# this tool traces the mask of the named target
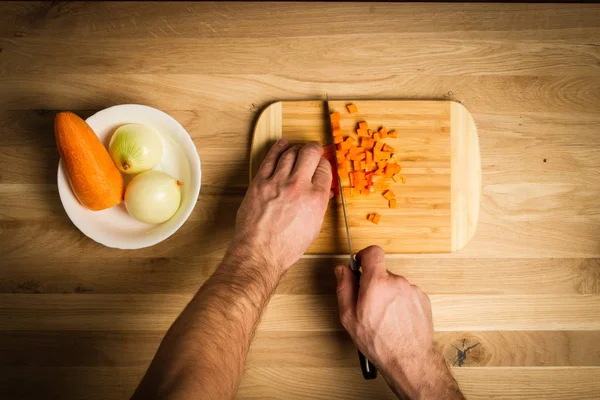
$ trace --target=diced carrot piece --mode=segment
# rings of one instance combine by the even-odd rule
[[[368,182],[366,180],[363,180],[355,182],[355,188],[364,189],[368,187]]]
[[[349,159],[353,161],[359,161],[364,160],[366,156],[364,152],[360,153],[356,152],[350,152],[349,155]]]
[[[357,113],[358,111],[358,110],[355,104],[351,103],[347,105],[346,106],[346,107],[349,113]]]
[[[363,137],[362,139],[361,137],[361,147],[362,147],[367,150],[371,150],[374,146],[375,143],[373,139],[367,137]]]
[[[371,223],[373,220],[375,215],[373,214],[369,214],[367,217],[367,218]]]
[[[360,161],[358,160],[354,160],[353,162],[353,166],[354,170],[359,170],[360,168]]]
[[[335,112],[330,114],[330,118],[331,122],[338,121],[342,120],[341,119],[341,114],[339,112]]]
[[[340,129],[341,128],[340,121],[332,121],[331,124],[333,130],[338,129]]]
[[[372,221],[373,223],[378,224],[380,222],[381,216],[377,214],[374,217],[373,221]]]
[[[371,152],[367,150],[365,154],[366,154],[366,163],[369,167],[370,166],[373,164],[373,156],[372,152]]]
[[[406,182],[406,177],[402,176],[401,177],[402,183],[405,184]]]
[[[367,170],[367,163],[365,161],[361,161],[361,168],[359,169],[363,170]]]
[[[352,145],[356,140],[354,137],[351,136],[349,137],[345,140],[348,144]]]
[[[393,199],[389,200],[389,208],[397,208],[397,203],[396,199]]]
[[[348,169],[339,167],[341,168],[338,169],[338,174],[341,179],[348,179],[349,174]]]
[[[385,138],[388,137],[388,133],[386,128],[385,127],[381,127],[378,132],[381,138]]]
[[[381,151],[383,147],[384,143],[382,142],[376,142],[375,147],[376,150]]]
[[[338,165],[339,165],[343,164],[346,160],[344,156],[342,155],[336,154],[337,161]]]
[[[335,136],[334,134],[334,142],[335,144],[339,144],[339,143],[343,142],[344,139],[343,138],[341,135]]]
[[[385,160],[389,159],[391,157],[391,153],[390,152],[382,151],[380,153],[380,159]]]
[[[366,121],[362,121],[358,123],[359,130],[360,129],[368,129],[368,123]]]
[[[354,139],[350,137],[340,143],[340,150],[349,150],[352,146],[352,141],[349,141],[349,139]]]
[[[401,182],[401,175],[397,174],[394,174],[396,175],[392,175],[394,176],[392,177],[395,182]]]
[[[385,176],[391,178],[393,178],[399,171],[400,173],[400,169],[399,165],[395,164],[388,164],[385,169]]]
[[[384,161],[378,161],[377,163],[377,167],[380,169],[384,169],[386,167],[387,163]]]
[[[349,154],[351,156],[356,155],[362,153],[364,153],[365,149],[362,147],[352,147],[351,149],[350,147]]]
[[[371,129],[367,129],[367,132],[370,137],[374,136],[373,135],[373,131]]]
[[[361,189],[360,192],[361,195],[369,195],[370,193],[370,191],[369,190],[365,188],[366,189]]]
[[[390,153],[395,151],[393,147],[387,144],[384,144],[383,149],[385,151],[390,152]]]
[[[377,142],[381,140],[381,138],[379,134],[378,133],[374,133],[372,136],[375,142]]]
[[[339,128],[337,129],[333,129],[333,134],[334,138],[336,136],[342,136],[343,134],[342,130]]]
[[[398,136],[398,134],[396,130],[392,130],[388,132],[388,137],[393,138],[397,138]]]
[[[387,199],[388,200],[394,199],[395,197],[394,191],[388,190],[384,193],[383,192],[383,197]]]
[[[356,171],[354,174],[356,179],[358,179],[362,180],[366,179],[366,175],[365,172],[360,171]]]
[[[368,130],[361,129],[357,129],[357,135],[360,137],[366,137],[366,138],[370,137],[370,136],[367,131]]]
[[[374,184],[374,187],[376,191],[383,192],[389,189],[389,184],[388,184],[384,182],[379,182]]]

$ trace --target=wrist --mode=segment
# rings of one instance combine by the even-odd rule
[[[255,278],[259,280],[264,284],[268,286],[276,286],[283,275],[284,271],[273,257],[268,252],[264,251],[265,246],[250,240],[242,240],[236,239],[229,248],[220,267],[236,275],[240,274],[244,276],[244,280]]]
[[[404,360],[396,359],[392,360],[382,373],[388,384],[399,397],[413,400],[437,398],[442,399],[462,399],[458,386],[451,374],[442,355],[432,348],[427,350],[419,356],[411,357]]]

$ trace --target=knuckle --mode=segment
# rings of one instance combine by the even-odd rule
[[[409,282],[404,276],[396,275],[396,281],[401,290],[407,290],[411,289],[412,285]]]
[[[312,144],[314,143],[309,143],[302,148],[301,151],[303,154],[315,157],[320,157],[321,153],[322,155],[322,151],[319,146]]]

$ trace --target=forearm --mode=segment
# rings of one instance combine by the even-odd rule
[[[222,263],[211,277],[201,288],[167,333],[147,374],[136,393],[141,398],[171,397],[175,398],[196,397],[200,394],[203,399],[222,399],[233,398],[242,375],[250,342],[263,310],[280,278],[280,269],[270,265],[258,255],[251,252],[248,246],[236,245],[229,250]]]
[[[454,400],[464,400],[457,383],[448,368],[442,355],[435,351],[431,351],[422,361],[407,364],[399,361],[390,365],[382,373],[388,384],[400,399],[408,399],[412,400],[427,399]]]

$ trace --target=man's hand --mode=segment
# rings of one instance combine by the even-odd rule
[[[341,321],[360,351],[376,365],[392,389],[400,398],[419,399],[463,399],[456,383],[449,371],[442,356],[433,347],[433,329],[431,305],[428,296],[401,276],[395,275],[387,271],[385,265],[385,255],[382,249],[376,246],[371,246],[358,253],[357,257],[363,269],[359,291],[353,274],[348,267],[338,266],[335,271],[338,279],[337,291]]]
[[[330,164],[326,159],[322,158],[323,150],[319,143],[311,142],[303,146],[297,145],[289,147],[286,141],[280,140],[270,150],[251,184],[237,214],[236,229],[234,245],[248,245],[254,251],[260,251],[263,259],[268,265],[281,268],[281,273],[295,263],[319,234],[330,195],[332,176]]]

